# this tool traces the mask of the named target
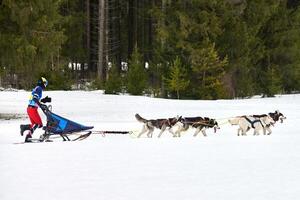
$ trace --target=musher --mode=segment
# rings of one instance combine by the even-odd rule
[[[37,85],[32,91],[30,96],[29,103],[27,109],[27,113],[32,124],[20,125],[20,133],[22,137],[24,133],[24,131],[29,130],[29,131],[25,138],[25,142],[31,142],[30,140],[32,137],[33,132],[38,128],[44,127],[40,116],[38,112],[38,108],[41,104],[40,101],[44,103],[49,102],[51,102],[51,97],[50,99],[47,95],[45,98],[41,99],[43,90],[47,87],[48,83],[48,81],[43,77],[41,77],[38,81]]]

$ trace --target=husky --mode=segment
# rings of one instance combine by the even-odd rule
[[[135,114],[135,117],[138,121],[144,123],[143,128],[139,134],[138,137],[140,137],[145,133],[148,131],[147,136],[147,137],[151,138],[155,128],[160,129],[160,132],[158,136],[160,138],[163,132],[168,128],[168,131],[175,137],[172,127],[180,120],[181,120],[181,116],[176,117],[172,118],[162,119],[152,119],[148,120],[143,118],[138,114]]]
[[[280,112],[278,111],[280,110],[276,110],[275,113],[269,113],[269,114],[273,119],[275,122],[280,120],[281,123],[283,123],[283,120],[288,119]]]
[[[246,131],[247,133],[252,127],[254,130],[254,135],[259,135],[259,131],[262,129],[265,136],[267,130],[269,136],[272,132],[270,128],[271,125],[274,125],[275,121],[273,119],[270,115],[252,115],[248,116],[239,116],[228,120],[231,125],[238,125],[239,127],[237,131],[237,135],[239,136],[241,130],[242,134],[240,135],[246,135]]]
[[[268,113],[268,114],[274,121],[275,123],[280,120],[281,123],[283,123],[283,120],[287,118],[278,110],[276,110],[273,114],[272,112]],[[259,118],[267,116],[267,114],[260,114],[262,115],[252,115],[253,117],[257,117]]]
[[[201,131],[204,136],[207,136],[206,131],[207,128],[214,128],[214,133],[219,127],[217,121],[214,119],[212,119],[207,117],[201,118],[203,117],[186,117],[181,119],[180,121],[182,125],[180,126],[176,132],[175,136],[179,137],[181,136],[181,132],[186,131],[191,127],[196,128],[196,130],[193,136],[196,137],[200,131]]]

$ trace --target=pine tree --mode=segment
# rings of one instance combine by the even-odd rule
[[[219,57],[214,44],[208,43],[206,47],[195,49],[191,52],[191,57],[190,57],[192,65],[192,70],[197,74],[199,82],[198,92],[200,98],[211,99],[215,99],[223,97],[224,93],[222,86],[221,79],[225,72],[224,68],[227,64],[227,58],[222,59]]]
[[[108,77],[105,84],[105,93],[108,94],[116,94],[120,92],[121,92],[122,88],[122,81],[119,72],[119,70],[115,62],[113,62],[111,67],[108,71]]]
[[[176,57],[176,58],[171,67],[170,74],[170,78],[166,78],[167,86],[170,91],[175,91],[177,96],[177,99],[180,99],[180,91],[184,91],[188,86],[190,81],[188,80],[187,79],[187,74],[183,67],[179,57]]]
[[[164,59],[169,62],[175,59],[176,56],[180,56],[181,60],[189,67],[188,72],[192,71],[191,68],[197,69],[204,63],[213,60],[205,60],[207,55],[206,51],[210,51],[207,43],[214,43],[223,32],[222,25],[222,16],[223,16],[226,4],[221,0],[213,1],[197,0],[195,1],[172,1],[171,3],[167,3],[160,13],[159,10],[155,10],[160,20],[159,26],[157,30],[158,36],[158,40],[161,42],[161,46],[157,45]],[[222,67],[207,63],[207,66],[202,66],[203,70],[198,69],[197,74],[198,78],[195,78],[195,73],[191,73],[189,74],[191,82],[190,86],[187,90],[188,96],[199,98],[216,98],[219,96],[223,96],[224,92],[222,89],[217,89],[218,88],[222,88],[221,78],[224,73],[225,62]],[[207,90],[199,92],[199,82],[204,87],[210,86],[216,89]],[[224,68],[219,72],[210,73],[213,71],[219,71],[213,68]],[[222,64],[222,58],[221,60],[216,53],[217,58],[214,60],[219,60]],[[222,91],[222,95],[218,94]],[[211,92],[215,94],[207,94]],[[200,75],[202,79],[199,78]],[[196,92],[196,87],[198,88]]]
[[[61,22],[61,16],[58,11],[61,1],[57,0],[47,0],[31,1],[3,1],[0,10],[0,21],[1,25],[0,30],[1,34],[0,39],[0,59],[3,65],[6,66],[10,74],[18,76],[16,87],[29,88],[35,83],[39,76],[49,68],[54,69],[60,66],[60,52],[61,46],[66,39],[62,30],[59,30]]]
[[[222,22],[222,26],[224,31],[216,41],[216,45],[218,49],[219,55],[227,56],[228,60],[228,64],[225,68],[226,72],[225,76],[227,80],[225,87],[230,97],[245,97],[252,96],[255,92],[255,79],[253,79],[253,75],[254,67],[252,63],[253,58],[257,58],[260,51],[258,51],[257,45],[253,45],[255,40],[253,35],[249,33],[249,28],[243,17],[247,3],[244,1],[240,1],[240,3],[236,4],[232,1],[233,5],[228,5],[226,10],[223,15]]]
[[[145,70],[144,63],[140,54],[137,47],[135,47],[133,53],[129,62],[128,65],[127,82],[127,90],[130,94],[135,95],[141,95],[144,91],[146,89],[147,79],[147,75]]]
[[[88,48],[84,45],[85,43],[84,39],[85,30],[86,26],[83,26],[85,22],[85,17],[84,13],[83,4],[81,0],[73,0],[71,1],[62,1],[62,4],[60,6],[60,12],[62,16],[62,23],[61,25],[65,35],[68,39],[64,43],[62,47],[62,56],[64,56],[68,62],[74,62],[83,64],[88,62],[87,55]]]

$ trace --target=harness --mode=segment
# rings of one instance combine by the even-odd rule
[[[197,125],[201,125],[206,126],[211,128],[215,126],[211,124],[210,125],[209,121],[203,120],[202,121],[198,121],[191,124],[192,126]]]
[[[250,123],[252,128],[256,128],[254,126],[255,123],[259,122],[262,126],[263,128],[264,126],[261,120],[259,119],[255,119],[257,120],[251,121],[247,116],[243,117]]]

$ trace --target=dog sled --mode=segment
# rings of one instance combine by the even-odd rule
[[[46,116],[46,126],[43,127],[44,133],[37,139],[33,139],[35,138],[30,139],[31,142],[48,142],[52,141],[57,138],[62,138],[64,142],[65,141],[74,141],[81,140],[85,139],[93,133],[91,132],[93,131],[89,130],[95,128],[92,126],[86,126],[65,118],[56,114],[52,112],[52,106],[50,105],[40,104],[40,107],[43,112]]]
[[[30,142],[52,142],[54,139],[61,138],[65,141],[78,141],[83,140],[90,136],[92,134],[102,134],[100,135],[104,136],[107,134],[131,134],[131,131],[100,131],[90,130],[94,128],[94,126],[86,126],[73,121],[58,115],[52,112],[52,105],[40,104],[40,107],[43,112],[46,116],[47,122],[46,121],[46,126],[43,127],[44,133],[38,138],[32,138],[31,137]]]

